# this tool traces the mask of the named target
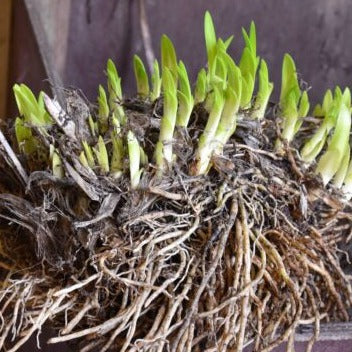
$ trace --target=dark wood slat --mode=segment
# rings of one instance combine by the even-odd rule
[[[11,36],[11,28],[12,0],[1,0],[0,3],[0,119],[4,119],[6,115],[7,95],[9,68],[9,55]]]
[[[57,98],[61,104],[63,102],[63,98],[61,90],[57,88],[63,87],[61,78],[58,73],[55,67],[53,57],[53,52],[52,48],[49,44],[46,32],[39,16],[37,2],[33,0],[24,0],[24,1],[37,42],[41,58],[48,78],[51,84],[52,92]]]

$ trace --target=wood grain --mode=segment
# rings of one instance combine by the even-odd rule
[[[0,119],[4,119],[6,114],[6,108],[8,85],[9,61],[9,53],[11,37],[11,18],[12,0],[1,0],[0,3]]]

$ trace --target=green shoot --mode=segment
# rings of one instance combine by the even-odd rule
[[[280,98],[280,106],[281,114],[283,119],[282,124],[282,138],[289,143],[291,142],[301,126],[304,118],[307,114],[310,106],[307,92],[305,90],[302,94],[299,86],[295,64],[292,58],[289,54],[285,54],[282,69],[282,80]],[[280,140],[276,140],[276,150],[281,152],[282,148],[282,144]]]
[[[148,76],[145,69],[144,65],[141,59],[136,55],[134,55],[134,61],[133,59],[134,65],[134,69],[135,77],[137,85],[137,93],[139,97],[143,99],[147,99],[149,96],[149,85]]]
[[[258,91],[253,108],[252,117],[258,119],[263,119],[265,114],[266,109],[269,101],[270,96],[273,90],[273,83],[269,81],[268,70],[267,65],[264,59],[262,59],[260,64],[259,75],[259,87]]]
[[[97,146],[93,149],[96,156],[97,162],[102,172],[107,174],[110,170],[109,164],[108,155],[104,140],[102,136],[99,136]]]
[[[86,141],[82,141],[82,145],[84,150],[85,155],[88,165],[90,168],[94,168],[95,166],[95,161],[92,148],[90,147]]]
[[[46,111],[44,105],[42,92],[39,96],[38,101],[30,89],[24,84],[15,84],[13,88],[16,102],[20,113],[24,118],[24,121],[29,124],[38,127],[44,127],[52,124],[52,119]]]
[[[109,113],[110,113],[106,95],[104,88],[100,85],[99,86],[98,107],[99,126],[99,130],[103,133],[104,133],[108,130],[109,124]]]
[[[334,100],[333,95],[331,89],[327,90],[324,96],[322,105],[318,104],[317,105],[314,109],[313,114],[315,116],[325,116],[328,112],[332,105]]]
[[[173,78],[175,82],[177,82],[178,68],[175,49],[170,39],[165,35],[163,35],[161,39],[161,54],[162,72],[162,76],[164,76],[164,70],[167,68],[172,75]]]
[[[282,80],[280,96],[280,105],[281,111],[286,111],[286,106],[292,104],[288,100],[293,98],[290,98],[291,95],[297,102],[299,99],[301,91],[299,85],[297,77],[296,67],[293,58],[289,54],[285,54],[284,56],[282,70]]]
[[[307,140],[302,149],[300,154],[302,159],[305,163],[309,164],[314,161],[323,148],[330,132],[336,123],[339,111],[343,96],[341,91],[338,88],[334,98],[331,91],[329,89],[326,93],[323,100],[323,104],[315,108],[315,113],[318,113],[318,116],[323,116],[324,118],[322,123],[312,137]],[[346,90],[345,96],[348,101],[348,93]]]
[[[334,178],[333,183],[337,188],[341,188],[342,187],[348,171],[350,158],[350,146],[348,142],[345,147],[345,149],[343,157],[339,168],[336,173]]]
[[[121,83],[121,79],[119,76],[115,65],[110,58],[107,63],[108,90],[109,98],[109,106],[113,116],[115,115],[123,126],[126,122],[126,118],[122,105],[121,107],[122,96]]]
[[[320,159],[318,163],[316,172],[321,175],[324,185],[326,185],[335,175],[338,171],[340,167],[346,152],[347,145],[349,144],[349,137],[351,126],[351,115],[349,107],[342,103],[340,109],[335,128],[334,133],[326,151]]]
[[[350,200],[352,196],[352,159],[349,164],[347,172],[344,180],[344,184],[342,188],[342,191],[345,195],[348,200]]]
[[[95,122],[94,121],[92,116],[90,115],[89,114],[88,121],[88,122],[90,130],[92,136],[95,137],[98,132],[98,124]]]
[[[155,60],[153,64],[153,72],[151,77],[152,83],[152,90],[150,96],[151,101],[153,102],[159,98],[160,97],[161,87],[162,82],[161,79],[159,69],[159,65],[157,60]]]
[[[123,168],[124,149],[123,142],[122,138],[120,137],[116,131],[114,131],[111,136],[112,142],[112,154],[110,166],[110,170],[112,174],[112,176],[116,178],[120,176],[122,172]]]
[[[88,162],[88,161],[84,152],[85,151],[81,151],[80,156],[79,154],[79,159],[82,165],[87,168],[90,168]]]
[[[212,109],[211,109],[207,123],[204,130],[199,139],[198,147],[196,151],[196,163],[195,167],[191,170],[192,174],[197,175],[204,174],[208,171],[211,158],[213,152],[216,147],[215,135],[218,128],[219,123],[223,109],[224,105],[224,98],[220,90],[216,87],[214,87],[214,97]]]
[[[50,156],[52,167],[52,172],[55,177],[62,179],[64,176],[64,171],[61,159],[57,151],[52,144],[51,146],[50,144]]]
[[[161,120],[159,139],[156,147],[155,154],[155,159],[157,164],[160,169],[164,169],[164,159],[168,164],[172,163],[173,158],[172,147],[172,143],[177,114],[177,86],[175,81],[170,70],[166,66],[163,70],[162,82],[163,86],[164,97],[163,116]]]
[[[251,22],[250,30],[249,34],[242,28],[243,35],[245,42],[245,47],[241,57],[239,66],[241,71],[242,77],[242,90],[240,106],[242,109],[246,109],[250,108],[252,98],[255,84],[255,78],[257,69],[259,62],[259,57],[256,56],[256,31],[254,22]]]
[[[242,83],[242,79],[240,70],[229,55],[223,52],[224,62],[226,62],[228,74],[227,86],[224,92],[224,106],[222,111],[220,120],[216,132],[216,139],[219,144],[217,147],[217,152],[221,152],[223,147],[227,142],[233,133],[235,132],[237,120],[237,114],[239,109],[241,96]]]
[[[129,131],[127,136],[128,142],[128,151],[129,157],[130,173],[131,185],[132,189],[136,189],[138,187],[143,169],[140,169],[140,147],[138,141],[132,131]]]
[[[36,150],[39,142],[32,134],[32,129],[26,126],[21,118],[17,117],[15,121],[15,133],[20,152],[22,152],[26,155],[32,155]]]
[[[195,88],[194,95],[194,103],[196,104],[204,102],[205,98],[206,98],[207,88],[207,78],[205,69],[201,69],[199,73],[198,74]]]
[[[188,124],[193,108],[194,104],[194,100],[191,91],[188,75],[185,67],[182,61],[179,62],[178,69],[179,85],[178,96],[177,94],[179,105],[177,115],[177,120],[176,122],[177,126],[186,128]]]
[[[215,30],[212,18],[209,12],[207,11],[206,11],[204,19],[204,31],[206,48],[208,61],[208,70],[211,74],[213,71],[213,67],[215,64],[215,60],[217,48],[217,42]]]

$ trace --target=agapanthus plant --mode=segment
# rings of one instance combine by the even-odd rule
[[[232,36],[225,40],[217,37],[211,14],[207,12],[204,19],[204,28],[207,65],[199,70],[195,84],[190,81],[185,62],[179,61],[170,37],[162,35],[160,61],[155,60],[149,74],[138,55],[132,60],[137,89],[135,97],[125,98],[120,77],[112,59],[106,63],[107,84],[99,86],[96,103],[88,106],[77,92],[72,92],[64,107],[43,92],[37,97],[23,84],[13,87],[20,116],[15,121],[15,142],[12,147],[0,130],[0,265],[4,271],[0,295],[1,322],[0,350],[16,351],[37,331],[49,323],[61,332],[48,343],[75,341],[80,351],[241,351],[252,341],[254,351],[269,351],[288,339],[288,350],[292,351],[296,327],[300,324],[314,324],[315,333],[308,345],[309,350],[319,334],[320,321],[350,320],[349,309],[352,304],[351,284],[338,258],[338,247],[351,233],[352,162],[350,155],[351,98],[349,89],[328,91],[308,119],[310,105],[307,92],[300,84],[294,61],[287,53],[283,60],[280,104],[270,103],[273,86],[266,61],[258,56],[255,24],[242,31],[244,46],[238,63],[230,56]]]

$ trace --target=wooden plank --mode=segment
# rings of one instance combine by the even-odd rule
[[[57,0],[50,2],[39,0],[24,0],[37,42],[41,58],[44,65],[47,76],[52,86],[53,93],[61,103],[63,103],[62,90],[59,88],[63,87],[61,74],[65,63],[66,53],[66,45],[68,33],[68,24],[70,8],[70,0],[59,1]]]
[[[6,114],[6,107],[8,91],[8,85],[9,63],[9,54],[11,35],[11,26],[12,4],[12,0],[1,0],[0,3],[0,120],[5,118]]]

